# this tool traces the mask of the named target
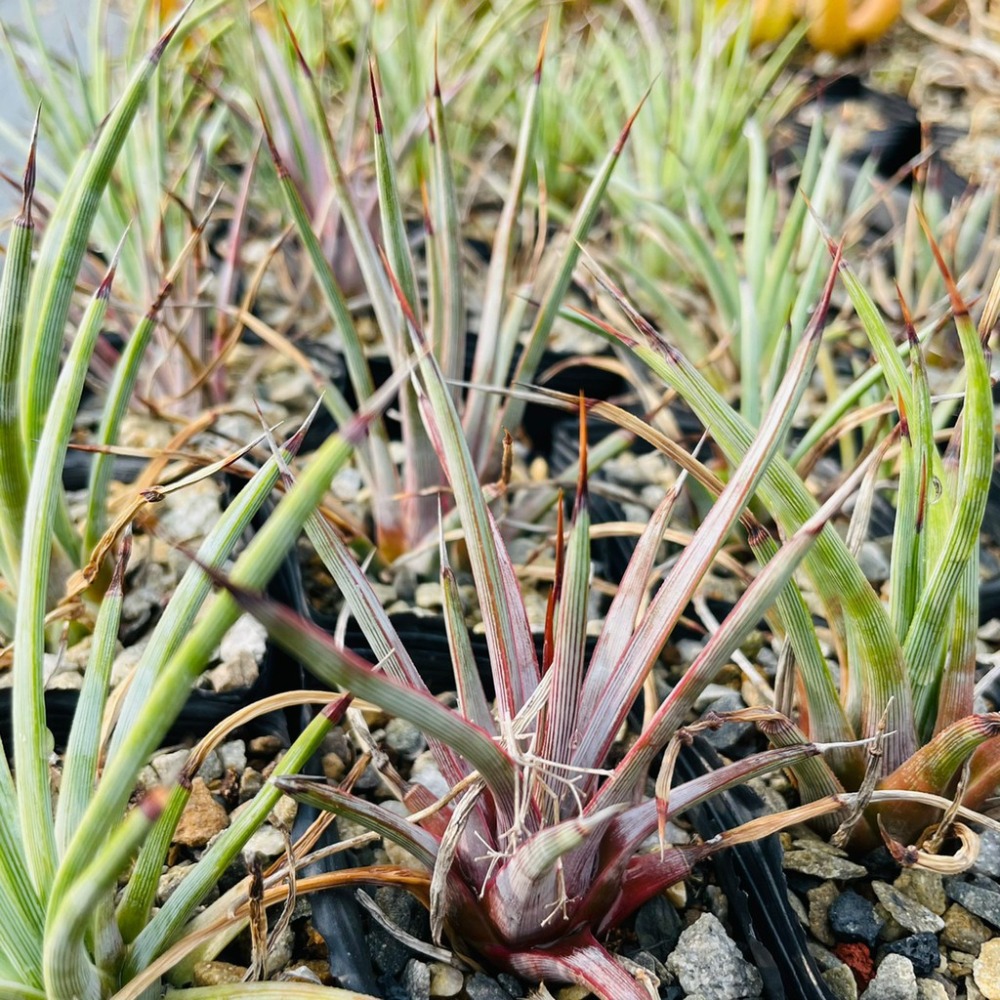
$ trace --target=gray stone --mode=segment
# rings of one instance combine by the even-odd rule
[[[406,891],[390,887],[382,887],[374,893],[376,903],[388,919],[403,930],[423,940],[429,940],[430,928],[426,910]],[[377,924],[372,924],[368,938],[372,959],[381,971],[396,977],[402,972],[410,956],[409,949]]]
[[[943,929],[944,925],[942,918],[898,889],[883,882],[875,881],[872,887],[878,899],[900,926],[913,933],[931,932],[936,933]]]
[[[635,922],[635,931],[638,943],[641,949],[651,954],[661,962],[665,962],[678,941],[682,926],[681,918],[675,909],[661,893],[652,898],[639,909]]]
[[[430,971],[426,963],[411,958],[406,965],[403,976],[403,982],[411,1000],[429,1000],[430,994]]]
[[[179,772],[186,762],[190,752],[187,748],[156,755],[150,762],[159,779],[160,783],[167,785],[174,783]]]
[[[496,982],[512,997],[520,998],[526,995],[528,991],[520,981],[516,977],[506,973],[498,973]]]
[[[709,905],[710,911],[724,924],[728,921],[729,909],[729,903],[728,898],[725,893],[719,886],[710,885],[705,888],[705,892]]]
[[[928,979],[918,979],[917,984],[917,1000],[953,1000],[953,995],[950,995],[943,984],[939,981]]]
[[[858,996],[857,984],[852,971],[847,965],[841,964],[821,973],[822,977],[836,1000],[857,1000]]]
[[[862,995],[861,1000],[913,1000],[917,993],[917,983],[912,964],[902,955],[890,954],[883,959],[878,968],[875,977]]]
[[[216,751],[224,769],[233,771],[241,775],[246,767],[246,743],[242,740],[230,740],[221,744]]]
[[[917,868],[910,868],[903,870],[893,884],[895,888],[939,916],[943,915],[948,905],[948,901],[944,889],[943,878],[940,874]]]
[[[405,758],[412,759],[416,757],[427,748],[427,742],[422,731],[411,723],[401,718],[393,718],[388,722],[385,732],[385,741],[387,746]]]
[[[871,583],[876,584],[883,582],[889,578],[890,572],[890,566],[889,559],[881,545],[876,542],[868,540],[862,543],[858,556],[858,563],[867,580]]]
[[[836,939],[846,942],[862,942],[873,949],[884,922],[876,915],[873,905],[866,899],[851,890],[847,890],[837,897],[830,906],[828,917],[829,925]]]
[[[110,684],[112,688],[118,687],[127,679],[138,662],[148,643],[148,637],[144,637],[136,643],[122,650],[115,658],[112,665],[110,680]]]
[[[189,863],[176,865],[170,868],[159,877],[155,897],[156,905],[162,905],[169,898],[184,879],[193,869],[194,865]]]
[[[220,642],[219,659],[223,661],[234,659],[242,652],[248,652],[258,664],[262,661],[266,651],[267,637],[267,629],[250,614],[243,613],[227,631]]]
[[[61,669],[48,679],[45,686],[47,690],[81,690],[83,686],[83,674],[73,669]]]
[[[259,676],[259,665],[253,654],[247,651],[240,651],[235,655],[225,660],[218,666],[205,671],[205,678],[212,689],[219,693],[244,690],[252,686],[257,680]]]
[[[708,1000],[732,1000],[760,997],[762,989],[762,979],[757,969],[744,960],[736,945],[727,935],[721,923],[711,914],[704,914],[696,922],[681,933],[677,946],[666,962],[667,967],[687,993],[700,993]]]
[[[222,777],[224,770],[222,762],[217,752],[213,749],[206,757],[198,771],[196,776],[208,783],[215,781]]]
[[[786,895],[789,906],[796,916],[799,921],[804,927],[808,927],[809,921],[809,917],[804,905],[798,896],[793,891],[788,891]]]
[[[842,880],[849,880],[867,876],[867,871],[863,866],[814,847],[810,847],[787,852],[784,856],[783,867],[788,870],[797,871],[823,879]]]
[[[476,972],[466,982],[465,986],[467,997],[471,1000],[511,1000],[511,995],[494,979],[482,973]]]
[[[1000,879],[1000,832],[988,828],[979,831],[980,845],[979,855],[970,870],[975,873]]]
[[[940,936],[941,943],[948,947],[969,953],[977,953],[981,945],[993,936],[992,931],[978,918],[957,903],[951,905],[944,914],[944,928]]]
[[[263,823],[249,838],[243,848],[242,853],[244,857],[249,859],[254,858],[268,862],[282,855],[285,850],[285,840],[280,830],[268,823]]]
[[[840,894],[840,890],[833,881],[828,881],[807,892],[808,906],[808,926],[814,937],[819,941],[831,947],[836,944],[836,940],[830,928],[828,917],[830,907]]]
[[[271,977],[291,963],[295,941],[295,935],[291,927],[287,926],[278,934],[270,939],[265,964],[265,976]]]
[[[962,881],[956,878],[948,881],[945,886],[948,897],[961,905],[971,913],[995,927],[1000,928],[1000,887],[993,887]]]
[[[160,777],[151,765],[146,765],[141,770],[138,775],[136,780],[137,786],[140,790],[147,790],[160,785]]]
[[[442,797],[450,792],[450,786],[438,767],[430,751],[423,751],[414,761],[411,770],[411,780],[418,781],[437,797]]]
[[[837,967],[845,963],[833,953],[830,949],[816,941],[811,940],[807,940],[807,949],[817,964],[821,971],[826,971]]]
[[[727,722],[717,730],[706,731],[702,735],[719,753],[731,755],[735,749],[753,740],[756,730],[755,724],[748,722]],[[746,708],[740,692],[728,689],[724,694],[709,705],[707,711],[721,714]]]

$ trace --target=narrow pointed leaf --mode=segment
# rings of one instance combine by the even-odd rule
[[[716,553],[766,473],[780,446],[808,380],[817,353],[836,272],[833,268],[824,294],[758,434],[726,487],[707,515],[693,541],[681,555],[671,574],[662,584],[610,677],[600,716],[588,719],[574,761],[583,766],[597,766],[607,753],[616,730],[640,690],[646,675]],[[758,615],[771,600],[757,608]]]
[[[19,575],[21,538],[28,487],[27,467],[19,428],[18,358],[21,353],[25,302],[30,276],[34,226],[32,211],[35,177],[38,122],[36,117],[24,178],[21,210],[13,222],[8,242],[0,288],[0,538],[3,548],[0,559],[6,581],[16,590]]]
[[[73,288],[102,195],[134,119],[144,99],[149,80],[179,26],[186,10],[170,26],[134,73],[123,94],[103,124],[95,145],[87,156],[87,164],[73,186],[67,188],[54,213],[39,253],[39,263],[28,300],[26,319],[32,335],[22,349],[20,372],[24,395],[21,412],[22,435],[29,461],[33,458],[55,381],[59,356]]]

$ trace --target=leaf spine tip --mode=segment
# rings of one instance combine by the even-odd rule
[[[372,94],[376,133],[382,136],[384,129],[381,114],[375,75],[374,61],[370,57],[369,62],[370,90]]]

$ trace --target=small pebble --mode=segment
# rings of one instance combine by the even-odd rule
[[[202,779],[196,777],[192,783],[191,795],[178,823],[173,838],[173,843],[192,848],[204,847],[215,835],[228,826],[230,820],[227,811],[216,802]]]
[[[860,1000],[912,1000],[917,994],[917,983],[912,964],[903,955],[889,954],[883,959],[876,972],[875,976],[862,996]]]
[[[338,753],[330,752],[323,755],[321,763],[324,775],[330,782],[338,782],[346,774],[347,766]]]
[[[909,959],[913,965],[916,975],[920,977],[928,976],[937,969],[941,962],[941,955],[936,935],[929,932],[921,932],[892,943],[885,948],[887,953],[899,954]]]
[[[230,740],[221,744],[216,751],[224,769],[233,771],[240,775],[246,767],[246,746],[244,740]]]
[[[388,747],[407,759],[415,758],[427,748],[427,742],[422,730],[406,720],[399,718],[393,718],[388,723],[385,734],[385,741]]]
[[[285,852],[285,841],[280,831],[274,826],[268,823],[263,823],[249,838],[243,848],[242,853],[245,858],[256,858],[264,862],[269,862]]]
[[[837,942],[830,928],[828,917],[830,907],[834,901],[840,897],[840,890],[833,881],[828,881],[807,892],[808,906],[808,925],[811,932],[817,940],[831,947]]]
[[[284,743],[280,737],[273,735],[263,735],[250,740],[247,746],[248,756],[271,759],[284,747]]]
[[[868,874],[865,868],[848,860],[814,848],[792,850],[784,855],[783,867],[825,879],[842,880],[849,880],[863,877]]]
[[[259,791],[263,784],[263,777],[260,772],[255,769],[248,767],[244,769],[240,779],[240,801],[245,802],[251,799]]]
[[[482,973],[476,972],[466,982],[465,987],[468,1000],[511,1000],[511,996],[495,979]]]
[[[844,964],[840,964],[821,973],[822,977],[836,1000],[858,1000],[858,987],[853,973],[849,967]]]
[[[256,682],[259,676],[259,665],[253,654],[244,650],[215,667],[205,671],[204,676],[210,687],[218,693],[223,693],[246,690]]]
[[[940,942],[947,947],[970,953],[978,953],[980,946],[993,936],[993,932],[977,917],[970,913],[962,906],[956,903],[948,908],[944,915],[944,928],[940,936]]]
[[[406,965],[403,976],[403,981],[411,1000],[429,1000],[430,994],[430,972],[426,963],[411,958]]]
[[[957,991],[949,993],[944,984],[938,981],[929,979],[918,979],[917,985],[918,989],[917,994],[917,1000],[955,1000]]]
[[[221,778],[224,772],[224,768],[221,759],[216,751],[212,750],[206,756],[201,766],[197,772],[197,776],[208,784]]]
[[[676,945],[682,929],[682,921],[677,911],[662,894],[652,898],[640,908],[636,916],[635,925],[636,938],[641,949],[648,952],[661,962],[665,962]]]
[[[272,977],[291,962],[295,943],[295,934],[291,927],[287,926],[279,933],[269,935],[267,955],[265,961],[265,976]]]
[[[425,751],[416,757],[413,763],[410,776],[412,781],[418,781],[437,797],[442,797],[450,792],[450,786],[442,774],[430,751]]]
[[[163,905],[193,868],[193,863],[175,865],[162,874],[158,881],[155,899],[157,905]]]
[[[188,749],[177,750],[159,754],[153,757],[150,763],[162,784],[169,785],[174,783],[181,769],[186,762],[190,754]]]
[[[242,983],[247,970],[245,967],[219,961],[201,961],[195,963],[193,970],[193,981],[195,986],[209,987],[227,984]]]
[[[851,969],[860,991],[866,988],[874,976],[874,964],[870,949],[863,943],[855,943],[839,942],[834,949],[834,954]]]
[[[1000,879],[1000,832],[988,828],[979,832],[979,855],[970,870],[974,873]]]
[[[728,937],[722,924],[711,914],[703,914],[697,921],[682,932],[677,945],[667,961],[667,967],[688,994],[698,993],[708,1000],[730,1000],[734,998],[759,997],[763,988],[759,971],[744,959],[734,942]]]
[[[847,890],[834,900],[829,909],[828,917],[830,928],[837,939],[850,943],[857,942],[865,943],[869,948],[873,948],[884,923],[877,916],[873,906],[870,902],[851,890]]]
[[[942,918],[898,889],[883,882],[875,881],[872,886],[876,896],[888,912],[900,926],[913,933],[938,932],[945,926]]]
[[[945,886],[948,897],[963,906],[966,910],[995,927],[1000,928],[1000,887],[989,887],[962,881],[956,878],[948,881]]]
[[[225,661],[236,657],[243,652],[249,653],[257,663],[261,663],[266,652],[268,635],[267,629],[250,614],[244,613],[235,621],[222,638],[219,649],[219,659]]]
[[[983,944],[978,957],[973,964],[973,978],[977,987],[982,993],[986,1000],[1000,1000],[1000,938],[994,938]]]
[[[943,883],[943,878],[940,874],[916,868],[910,868],[904,870],[893,883],[894,887],[938,916],[942,916],[947,908],[948,902]]]
[[[453,997],[460,993],[464,985],[464,976],[462,972],[450,965],[436,961],[428,966],[430,975],[429,986],[430,997]]]

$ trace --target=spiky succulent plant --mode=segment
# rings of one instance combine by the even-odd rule
[[[478,480],[452,396],[401,288],[389,271],[407,319],[415,353],[414,394],[452,491],[485,625],[496,703],[491,709],[472,655],[454,576],[443,544],[441,574],[458,698],[457,710],[430,696],[416,666],[347,549],[314,522],[311,531],[350,609],[365,629],[379,664],[367,663],[289,611],[234,585],[234,596],[319,676],[420,726],[453,793],[439,802],[417,781],[399,788],[411,815],[407,818],[323,781],[283,776],[281,789],[371,828],[408,849],[427,874],[418,894],[430,905],[435,936],[447,931],[457,945],[529,978],[573,979],[606,998],[644,997],[646,992],[597,941],[654,894],[689,874],[693,864],[729,843],[761,835],[802,817],[797,812],[756,822],[709,843],[673,847],[662,839],[665,820],[737,781],[814,757],[821,750],[786,726],[788,744],[725,767],[710,776],[669,790],[672,753],[666,753],[656,798],[644,793],[651,766],[681,734],[693,702],[782,589],[830,515],[857,483],[853,478],[786,540],[617,766],[609,767],[608,755],[651,668],[707,569],[772,462],[810,375],[836,270],[751,446],[693,539],[642,607],[677,490],[668,491],[643,533],[587,663],[585,636],[591,567],[586,442],[581,442],[580,476],[569,531],[556,527],[559,562],[547,614],[545,650],[539,662],[513,565]],[[840,810],[847,799],[836,796],[807,807],[808,815]],[[774,722],[774,712],[749,716]]]

